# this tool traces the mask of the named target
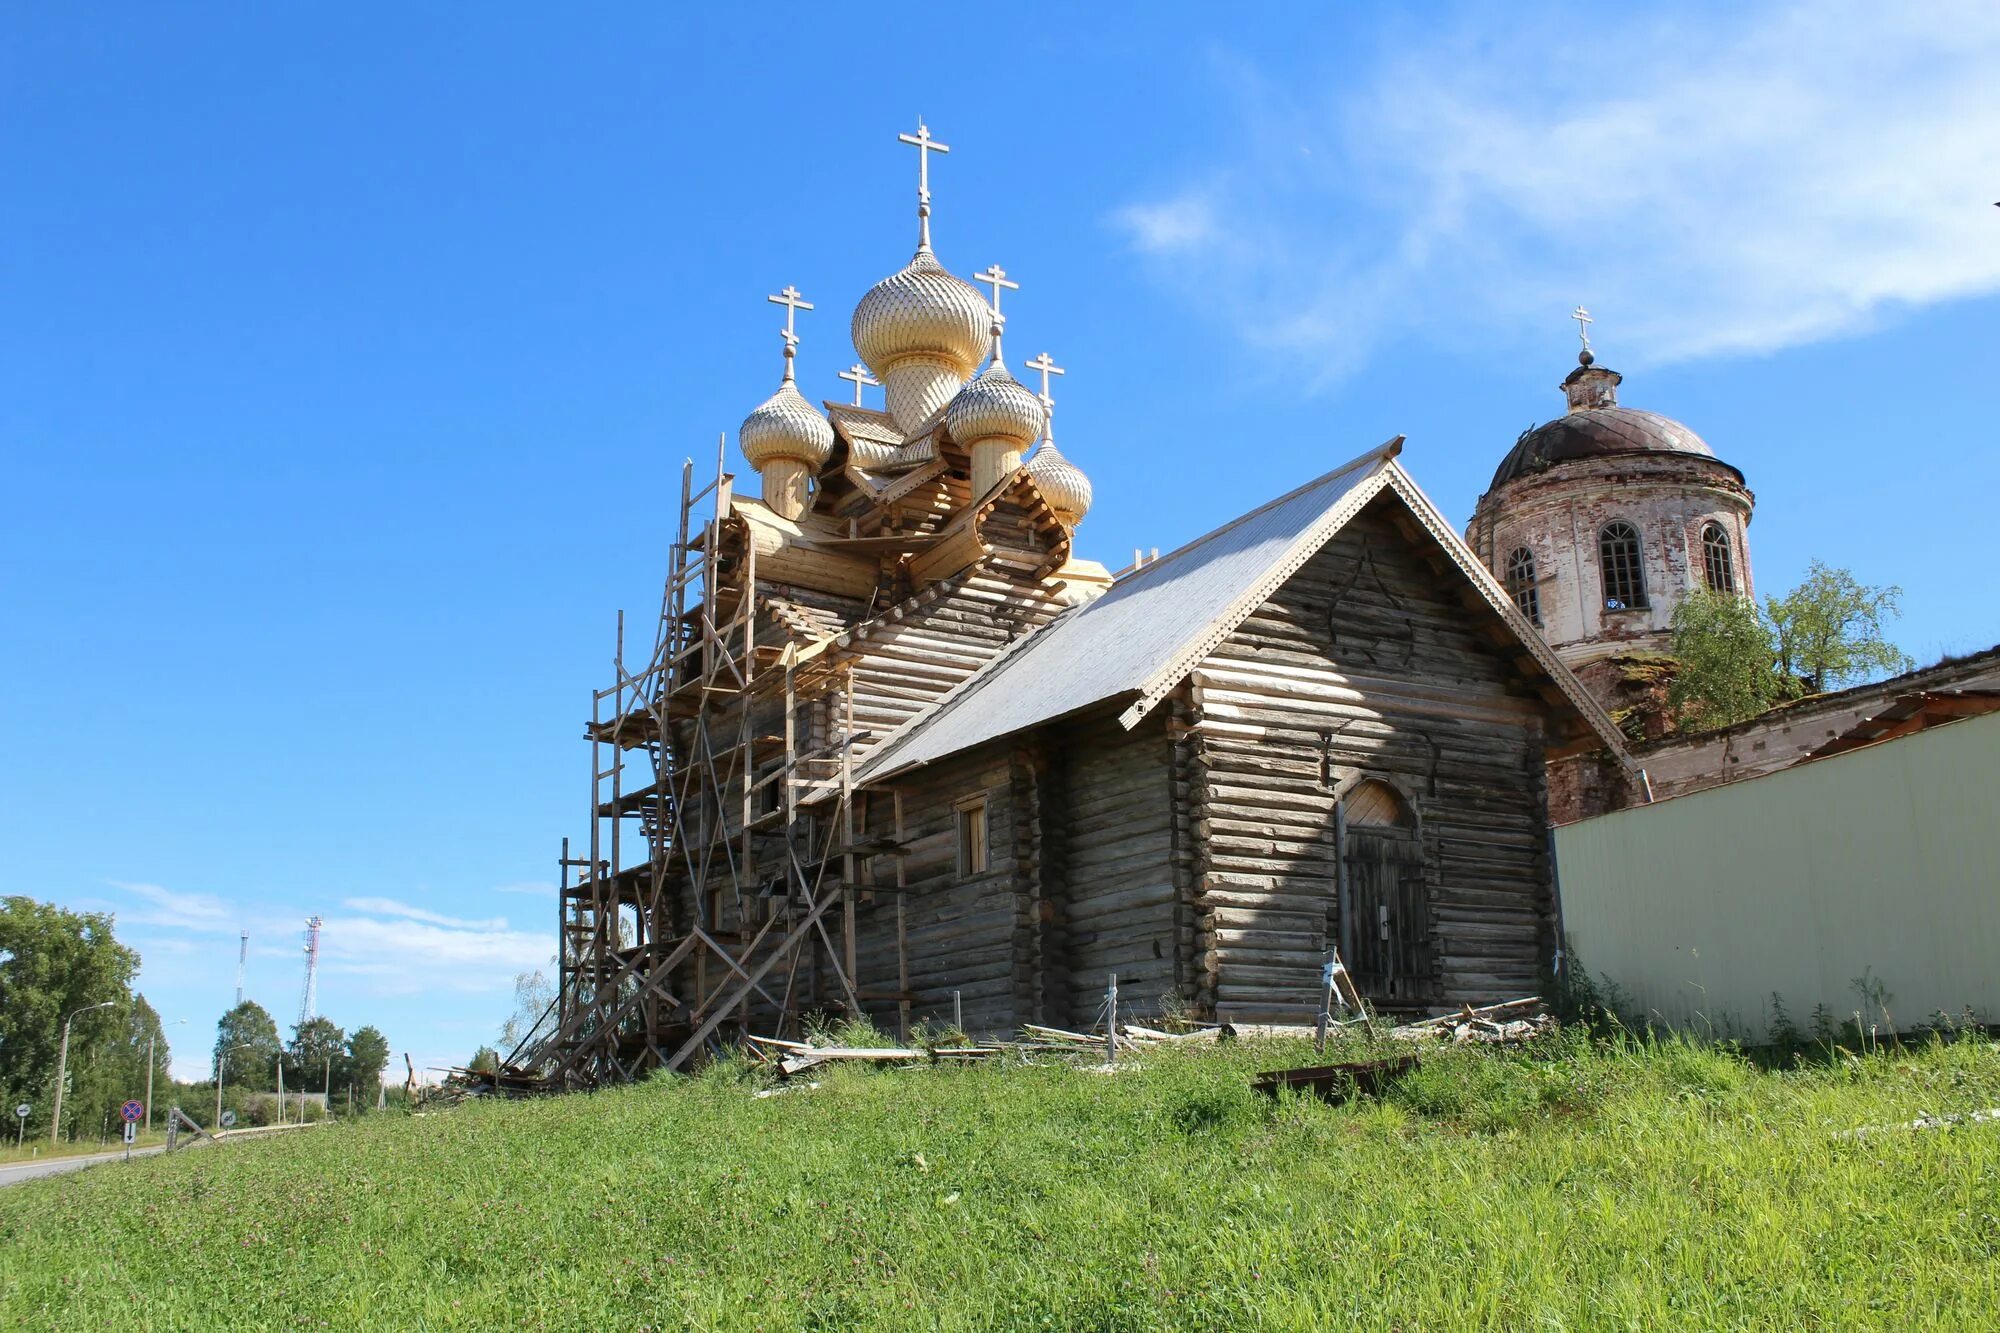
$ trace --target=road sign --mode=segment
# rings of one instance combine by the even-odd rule
[[[136,1123],[128,1121],[124,1126],[123,1141],[128,1147],[134,1143],[136,1138]]]
[[[24,1119],[28,1117],[31,1113],[31,1106],[27,1103],[22,1103],[17,1105],[14,1111],[17,1117]]]
[[[220,1117],[220,1125],[224,1128],[232,1127],[236,1121],[236,1113],[232,1110],[225,1110]]]
[[[121,1115],[126,1124],[133,1124],[143,1118],[145,1108],[142,1102],[135,1100],[128,1100],[121,1108]]]

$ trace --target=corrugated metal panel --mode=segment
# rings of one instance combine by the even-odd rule
[[[1969,1005],[1990,1019],[2000,1007],[2000,822],[1992,817],[1993,792],[2000,787],[2000,715],[1959,721],[1787,770],[1558,828],[1555,835],[1564,926],[1582,968],[1617,985],[1640,1011],[1668,1024],[1761,1040],[1769,1030],[1774,992],[1802,1029],[1821,1004],[1839,1025],[1861,1009],[1868,1024],[1909,1028],[1940,1010],[1956,1015]],[[1863,976],[1889,992],[1883,1017],[1880,993],[1864,996]]]
[[[860,770],[863,780],[900,771],[1141,690],[1249,597],[1261,600],[1265,584],[1294,573],[1299,555],[1319,548],[1344,501],[1362,501],[1385,485],[1394,441],[1156,561],[1032,635],[888,741]]]

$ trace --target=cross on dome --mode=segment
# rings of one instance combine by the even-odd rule
[[[899,133],[899,141],[917,148],[919,155],[919,187],[920,251],[930,250],[930,193],[928,187],[928,157],[931,152],[949,153],[949,146],[933,139],[920,115],[918,131],[915,135]]]
[[[1570,317],[1579,324],[1579,334],[1583,352],[1588,354],[1591,350],[1588,339],[1588,326],[1594,321],[1587,310],[1579,304]]]
[[[847,370],[838,373],[839,378],[852,382],[854,386],[854,406],[862,407],[864,386],[879,387],[881,382],[872,375],[862,363],[856,363]]]
[[[786,323],[783,331],[785,364],[784,378],[789,383],[793,378],[792,364],[798,340],[795,328],[795,315],[800,310],[813,310],[815,305],[802,299],[801,293],[793,286],[789,285],[779,294],[767,296],[767,302],[785,306],[787,310]]]
[[[1002,340],[1005,318],[1001,310],[1001,290],[1019,290],[1019,284],[1008,279],[1005,270],[994,263],[984,272],[973,275],[973,280],[988,286],[991,290],[990,310],[992,317],[992,338],[994,363],[1003,365]]]
[[[1001,290],[1019,290],[1019,283],[1008,280],[1005,270],[994,263],[984,272],[973,275],[973,281],[989,286],[992,292],[990,304],[995,323],[1004,323],[1004,317],[1001,312]]]
[[[1025,368],[1039,373],[1041,380],[1041,388],[1039,396],[1044,405],[1052,409],[1053,401],[1050,392],[1050,375],[1061,376],[1066,374],[1066,370],[1056,365],[1045,350],[1035,358],[1024,362]]]

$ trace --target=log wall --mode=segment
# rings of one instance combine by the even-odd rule
[[[1393,518],[1389,498],[1372,505],[1243,623],[1191,676],[1179,701],[1186,727],[1176,732],[1178,814],[1191,836],[1186,866],[1200,1005],[1227,1020],[1304,1022],[1317,1011],[1324,949],[1338,934],[1336,791],[1343,780],[1363,775],[1384,777],[1410,798],[1419,819],[1434,948],[1441,972],[1430,998],[1439,1004],[1535,993],[1552,941],[1543,745],[1544,705],[1519,684],[1507,651],[1485,635],[1489,618],[1468,610],[1456,595],[1460,576],[1445,574]]]
[[[1044,826],[1060,831],[1060,855],[1049,856],[1041,887],[1046,906],[1039,909],[1059,941],[1060,965],[1047,970],[1044,993],[1046,1022],[1088,1024],[1103,1002],[1110,974],[1118,975],[1121,1013],[1156,1016],[1185,979],[1187,955],[1179,946],[1168,744],[1164,716],[1154,715],[1128,733],[1111,718],[1060,728],[1061,749],[1053,754],[1049,766],[1062,774],[1060,789],[1051,788],[1044,812]]]
[[[1018,758],[1005,747],[989,746],[926,768],[892,790],[878,787],[867,794],[867,830],[879,836],[892,832],[895,791],[901,792],[904,886],[895,889],[890,856],[871,857],[866,870],[878,887],[864,891],[857,913],[857,959],[863,993],[885,997],[867,1002],[871,1017],[885,1032],[897,1030],[897,898],[901,898],[912,1020],[949,1022],[953,1016],[952,991],[959,991],[966,1029],[974,1033],[1010,1033],[1031,1015],[1024,1010],[1033,986],[1027,972],[1031,907],[1021,887],[1038,876],[1036,839],[1021,834],[1036,818],[1034,783]],[[958,814],[962,801],[984,797],[990,854],[985,872],[966,876],[959,873]]]

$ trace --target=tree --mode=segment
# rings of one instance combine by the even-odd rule
[[[497,1073],[499,1066],[499,1054],[493,1047],[481,1045],[475,1052],[468,1066],[471,1071],[483,1073]]]
[[[331,1066],[344,1066],[346,1058],[346,1037],[342,1030],[322,1015],[295,1026],[293,1038],[285,1054],[286,1088],[307,1091],[322,1087],[327,1080]]]
[[[355,1031],[347,1042],[347,1077],[356,1086],[357,1096],[372,1100],[380,1083],[382,1072],[390,1056],[390,1048],[385,1036],[373,1026],[363,1026]]]
[[[1669,689],[1668,701],[1682,730],[1701,730],[1724,726],[1763,712],[1787,693],[1790,682],[1777,668],[1771,632],[1752,600],[1726,592],[1701,590],[1689,594],[1674,609],[1672,651],[1678,669]]]
[[[555,999],[555,988],[541,969],[518,972],[514,979],[515,1009],[500,1029],[499,1048],[511,1054],[541,1023]]]
[[[275,1088],[275,1072],[283,1051],[276,1024],[267,1011],[253,1001],[244,1001],[227,1012],[218,1022],[218,1035],[215,1051],[222,1064],[224,1082],[242,1089],[271,1090]]]
[[[1805,581],[1783,598],[1767,598],[1766,613],[1772,632],[1778,671],[1801,682],[1806,691],[1816,693],[1863,681],[1875,675],[1907,671],[1914,665],[1911,659],[1883,636],[1883,620],[1899,616],[1901,588],[1862,586],[1846,568],[1831,568],[1814,559]]]
[[[130,983],[138,964],[138,954],[117,942],[109,914],[79,913],[19,895],[0,900],[0,1087],[9,1108],[18,1100],[33,1104],[39,1123],[46,1126],[64,1017],[89,1005],[113,1000],[113,1007],[78,1013],[72,1025],[65,1114],[66,1127],[81,1124],[81,1107],[72,1115],[76,1090],[90,1085],[96,1063],[108,1057],[131,1021],[133,1000]]]

